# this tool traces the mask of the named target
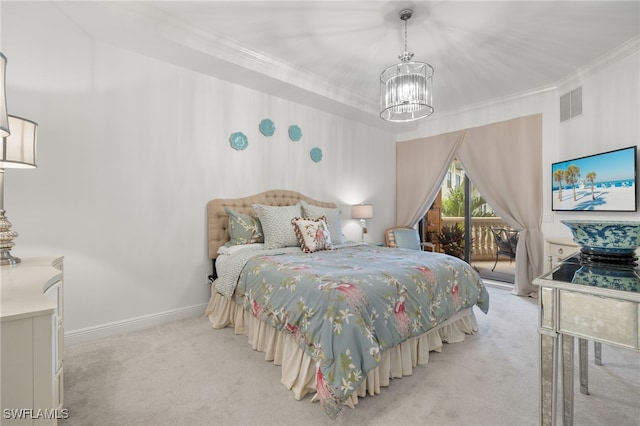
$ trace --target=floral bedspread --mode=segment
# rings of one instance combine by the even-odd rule
[[[489,306],[489,296],[478,274],[465,261],[443,254],[361,245],[312,253],[282,253],[275,255],[259,255],[250,259],[240,274],[236,290],[236,301],[258,318],[279,329],[291,332],[301,348],[315,360],[317,366],[316,387],[320,402],[329,416],[335,418],[349,396],[364,379],[368,371],[377,366],[381,352],[408,339],[422,334],[443,322],[458,312],[476,304],[486,314]]]

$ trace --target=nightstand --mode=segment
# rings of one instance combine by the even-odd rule
[[[545,240],[547,244],[548,264],[547,272],[552,270],[555,265],[580,250],[579,247],[571,238],[553,237],[546,237]]]

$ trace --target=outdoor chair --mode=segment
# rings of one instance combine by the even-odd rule
[[[496,248],[496,259],[492,271],[495,269],[499,256],[504,256],[509,258],[510,262],[514,260],[516,256],[516,247],[517,247],[519,231],[505,228],[500,228],[490,227],[492,233],[494,237]]]

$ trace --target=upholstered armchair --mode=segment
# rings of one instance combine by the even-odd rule
[[[434,251],[434,245],[431,243],[421,243],[418,231],[414,228],[406,227],[392,227],[385,230],[385,244],[387,247],[398,248],[405,248],[417,250],[423,250]]]

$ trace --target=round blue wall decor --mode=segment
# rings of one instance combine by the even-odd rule
[[[312,161],[316,162],[316,163],[321,161],[323,154],[321,149],[317,147],[315,147],[310,150],[310,156],[312,160]]]
[[[272,120],[271,120],[267,118],[262,120],[259,125],[259,129],[260,131],[263,135],[268,137],[273,135],[275,131],[275,126]]]
[[[248,144],[248,140],[246,136],[241,132],[235,132],[230,135],[230,144],[233,149],[238,150],[243,150],[247,148]]]
[[[290,126],[288,131],[290,139],[293,141],[298,141],[300,140],[302,136],[302,132],[299,126],[298,126],[294,124]]]

